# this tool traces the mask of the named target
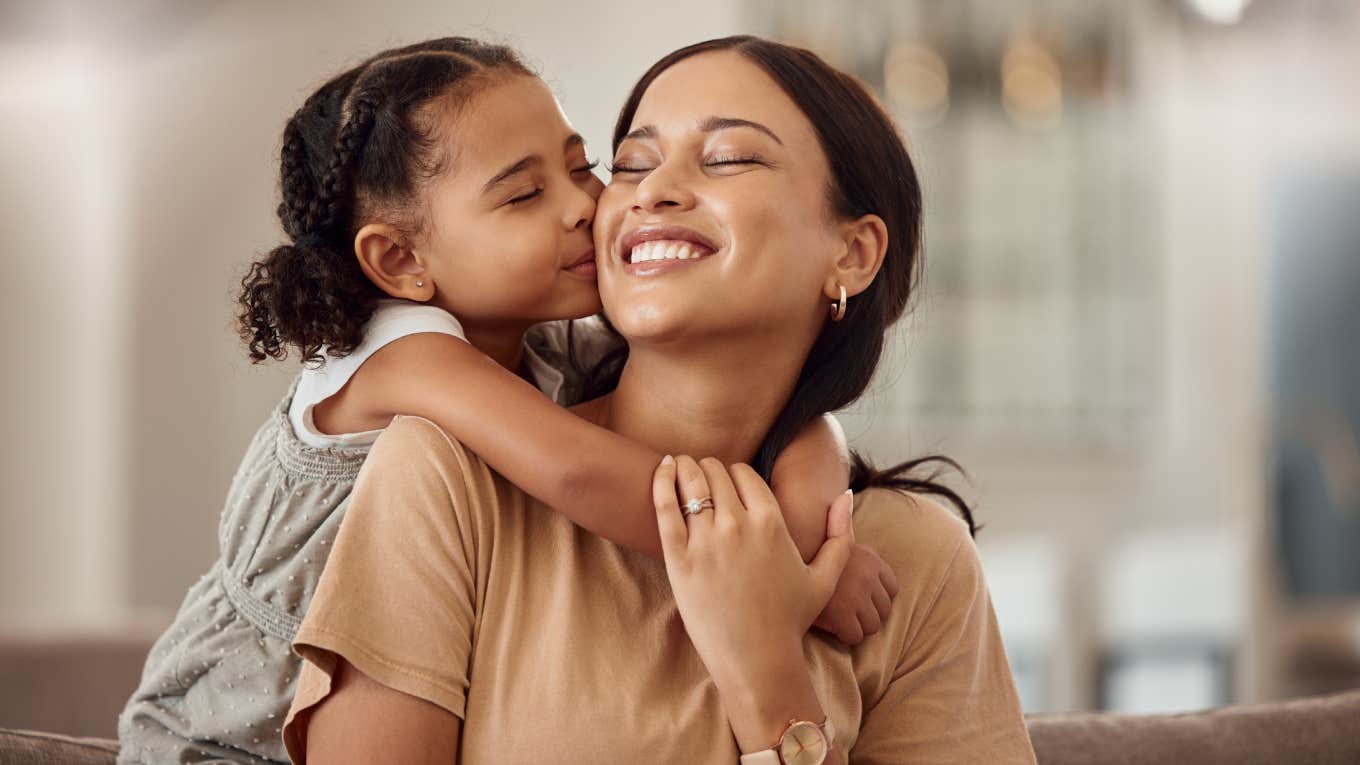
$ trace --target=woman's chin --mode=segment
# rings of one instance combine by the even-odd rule
[[[632,305],[624,309],[617,309],[607,306],[605,310],[612,324],[629,343],[649,343],[666,342],[682,338],[695,328],[692,321],[686,321],[673,306],[664,306],[652,304]]]

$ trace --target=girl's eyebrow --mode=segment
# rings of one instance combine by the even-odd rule
[[[485,183],[481,193],[488,193],[510,178],[523,171],[542,162],[542,156],[535,154],[525,156],[503,169]],[[564,140],[564,150],[569,151],[579,146],[584,146],[584,138],[578,133],[573,133]]]
[[[774,131],[761,123],[740,118],[711,116],[699,122],[698,129],[705,133],[734,128],[750,128],[766,134],[782,147],[783,142]],[[639,139],[655,139],[657,132],[655,127],[649,125],[634,129],[624,136],[623,141]]]

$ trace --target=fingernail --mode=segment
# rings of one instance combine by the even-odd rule
[[[662,465],[669,465],[674,464],[675,461],[673,456],[668,454],[669,455],[664,456],[661,462]]]

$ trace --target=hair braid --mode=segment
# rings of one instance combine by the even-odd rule
[[[331,161],[303,218],[303,233],[332,234],[332,230],[342,218],[350,205],[350,191],[353,186],[353,167],[360,157],[374,124],[380,96],[370,89],[357,95],[352,104],[350,116],[337,137]]]
[[[295,239],[305,233],[302,223],[308,208],[315,195],[315,187],[309,166],[306,143],[300,127],[301,113],[301,109],[289,121],[285,128],[281,153],[281,185],[282,199],[276,211],[286,233]]]

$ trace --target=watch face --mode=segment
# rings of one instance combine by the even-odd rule
[[[781,739],[778,747],[781,761],[786,765],[821,765],[827,756],[828,745],[822,730],[814,723],[803,721],[790,726]]]

